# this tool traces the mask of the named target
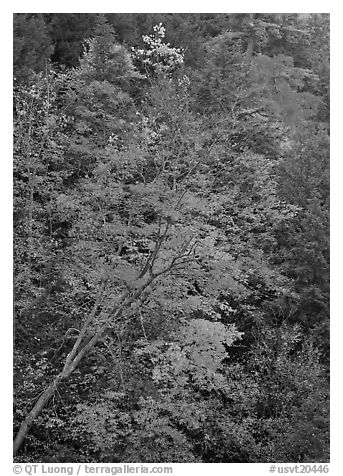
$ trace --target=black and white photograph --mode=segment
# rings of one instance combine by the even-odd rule
[[[162,474],[175,463],[227,463],[226,475],[233,463],[269,463],[264,474],[290,472],[328,474],[330,459],[330,282],[330,139],[330,13],[104,13],[13,13],[13,458],[15,474],[76,474],[75,465],[96,464],[98,469],[134,465],[153,464]]]

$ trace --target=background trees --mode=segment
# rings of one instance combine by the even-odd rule
[[[15,15],[15,65],[17,69],[14,94],[14,227],[16,329],[14,426],[16,432],[42,394],[44,400],[17,457],[28,461],[136,461],[215,462],[328,461],[328,108],[328,19],[325,15],[195,14],[47,14]],[[322,42],[314,49],[313,38],[319,35]],[[28,54],[26,35],[33,46]]]

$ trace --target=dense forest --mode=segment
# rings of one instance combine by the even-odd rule
[[[15,334],[14,355],[14,456],[19,462],[184,462],[188,463],[329,462],[329,14],[14,14],[14,245]]]

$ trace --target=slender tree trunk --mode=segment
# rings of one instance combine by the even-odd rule
[[[74,370],[84,355],[90,348],[87,344],[83,349],[79,350],[82,343],[82,340],[88,330],[88,326],[93,320],[98,309],[105,285],[103,284],[99,290],[97,298],[92,310],[89,316],[86,320],[73,347],[72,351],[67,356],[63,370],[58,374],[54,380],[44,391],[21,425],[19,430],[14,440],[13,449],[13,455],[15,456],[26,437],[34,421],[40,414],[54,394],[57,387],[63,379],[67,378]]]
[[[22,444],[35,419],[39,416],[43,409],[55,393],[56,388],[64,377],[64,372],[61,372],[43,393],[38,400],[23,422],[15,438],[13,446],[13,455],[15,456],[17,452]]]
[[[35,419],[39,416],[46,405],[53,396],[58,385],[72,373],[79,364],[82,359],[96,344],[104,333],[106,326],[101,327],[91,338],[87,337],[87,330],[89,325],[93,320],[98,309],[104,288],[104,283],[99,290],[97,299],[89,316],[86,320],[77,340],[76,341],[72,350],[67,356],[63,370],[59,373],[51,384],[47,387],[21,425],[19,430],[14,440],[13,455],[15,456],[26,437]],[[113,318],[119,317],[125,307],[129,306],[132,302],[139,298],[141,294],[152,282],[156,278],[153,276],[129,297],[128,294],[123,295],[121,304],[115,312]],[[83,342],[85,337],[86,343]]]

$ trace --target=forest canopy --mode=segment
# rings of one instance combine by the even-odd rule
[[[20,13],[13,16],[14,117],[14,277],[15,307],[14,380],[14,456],[19,462],[147,462],[204,463],[329,462],[329,14],[138,13],[134,14]]]

